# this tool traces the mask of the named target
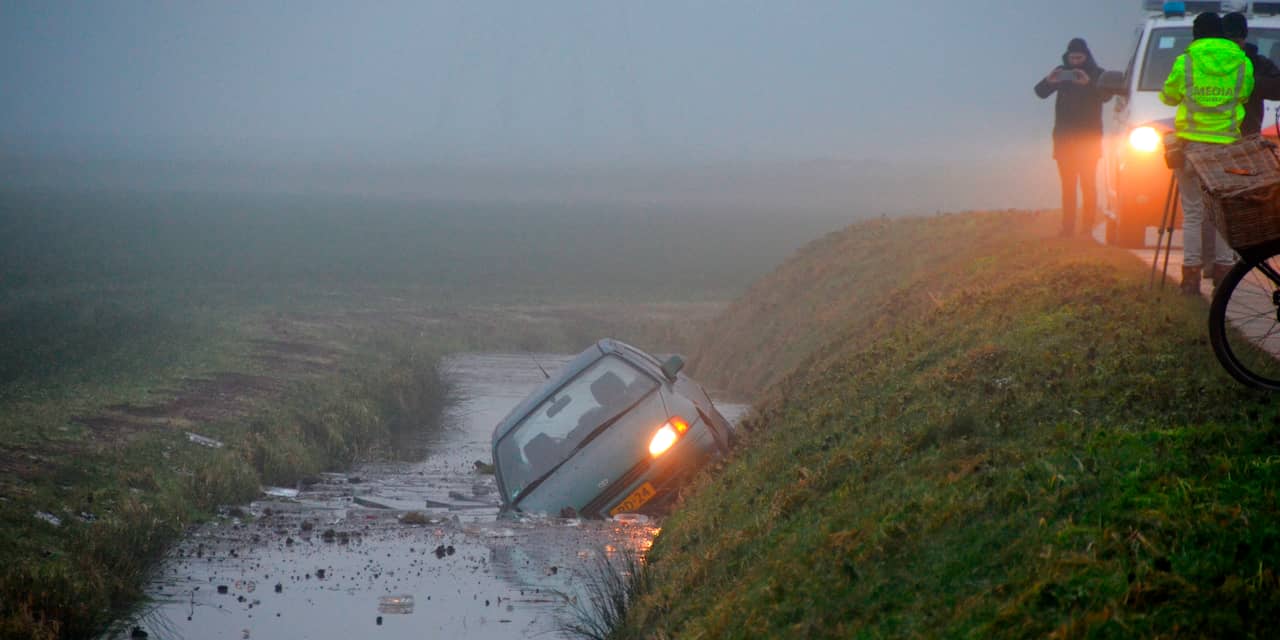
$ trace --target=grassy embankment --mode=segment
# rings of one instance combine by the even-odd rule
[[[656,348],[681,349],[731,294],[788,249],[768,224],[744,231],[731,219],[692,219],[687,216],[439,205],[333,198],[108,194],[0,194],[0,442],[0,637],[86,637],[136,601],[147,570],[187,524],[212,516],[214,507],[253,498],[261,484],[290,484],[299,477],[374,455],[390,436],[431,424],[446,395],[435,364],[442,353],[473,349],[575,350],[605,334]],[[215,450],[188,441],[189,431],[227,444]]]
[[[702,474],[652,547],[646,580],[616,636],[681,638],[947,636],[993,637],[1230,636],[1266,637],[1280,618],[1280,500],[1280,413],[1273,398],[1243,389],[1221,372],[1206,342],[1206,302],[1146,290],[1146,267],[1126,252],[1054,237],[1051,217],[999,213],[862,223],[817,241],[758,284],[728,311],[697,361],[699,373],[724,386],[751,389],[777,379],[760,398],[748,423],[746,441],[726,464]],[[747,364],[717,380],[715,368],[737,358]]]

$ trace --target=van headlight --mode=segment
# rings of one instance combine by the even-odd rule
[[[1161,143],[1161,135],[1153,127],[1147,126],[1141,126],[1132,130],[1129,135],[1129,144],[1135,150],[1144,153],[1151,153],[1156,151],[1159,147]]]

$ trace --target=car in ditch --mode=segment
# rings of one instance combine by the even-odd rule
[[[496,481],[506,512],[606,518],[625,513],[657,513],[669,505],[680,485],[708,462],[728,452],[735,428],[723,417],[703,388],[681,372],[684,362],[678,355],[660,362],[655,356],[617,340],[603,338],[583,351],[514,408],[495,428],[491,439]]]

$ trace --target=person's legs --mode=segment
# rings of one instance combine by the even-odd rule
[[[1191,168],[1188,166],[1178,170],[1177,175],[1183,215],[1183,252],[1182,283],[1181,288],[1184,293],[1199,294],[1201,271],[1203,264],[1201,237],[1201,228],[1205,213],[1199,178]]]
[[[1081,161],[1079,165],[1079,171],[1082,199],[1081,214],[1082,232],[1087,235],[1092,234],[1097,212],[1097,192],[1096,188],[1097,180],[1097,159],[1091,157]]]
[[[1216,230],[1212,218],[1208,212],[1208,206],[1206,203],[1205,208],[1205,214],[1201,222],[1201,229],[1200,240],[1202,249],[1201,256],[1216,256]],[[1212,278],[1214,270],[1208,265],[1206,258],[1203,273],[1203,278],[1206,279]]]
[[[1076,213],[1076,196],[1077,170],[1073,159],[1067,154],[1061,152],[1057,161],[1061,184],[1062,214],[1062,226],[1061,233],[1068,236],[1074,232]]]

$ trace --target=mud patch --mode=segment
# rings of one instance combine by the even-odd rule
[[[104,416],[86,419],[109,427],[112,421],[128,421],[132,418],[134,424],[149,424],[153,426],[167,426],[175,423],[185,426],[195,423],[215,421],[244,415],[250,400],[272,397],[280,393],[285,385],[284,381],[278,378],[232,372],[220,372],[211,377],[187,380],[175,398],[165,403],[154,405],[141,405],[125,404],[108,407],[110,411],[125,417]]]
[[[117,415],[99,415],[90,417],[74,417],[73,421],[88,428],[97,438],[101,439],[105,436],[112,439],[140,432],[151,431],[161,426],[155,423]]]
[[[14,481],[21,482],[30,481],[42,477],[46,474],[51,462],[50,453],[47,448],[42,448],[40,454],[23,448],[19,447],[0,452],[0,487],[4,487],[3,493],[7,495],[21,493],[14,485]],[[74,448],[67,446],[62,446],[56,457],[66,457],[74,454]]]

